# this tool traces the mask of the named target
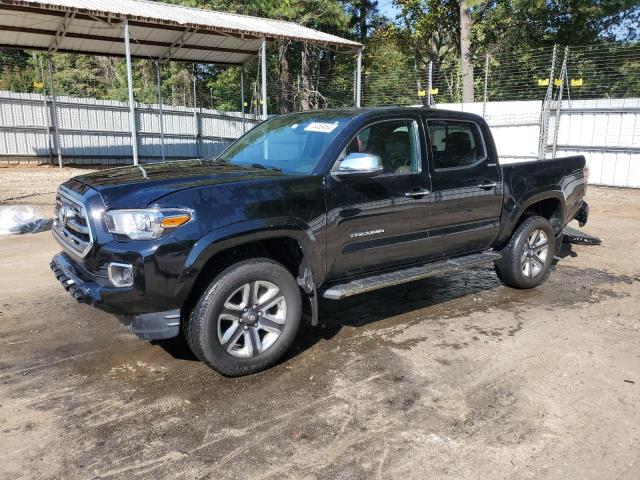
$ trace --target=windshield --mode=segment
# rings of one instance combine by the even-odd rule
[[[285,172],[306,174],[311,173],[332,141],[351,119],[332,112],[318,112],[311,114],[299,114],[276,117],[257,126],[232,145],[218,157],[217,161],[239,165],[253,166],[281,170]]]

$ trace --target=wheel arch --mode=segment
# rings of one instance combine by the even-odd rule
[[[558,195],[554,194],[531,199],[522,210],[514,228],[515,229],[526,218],[533,215],[537,215],[549,220],[556,234],[562,230],[563,225],[563,221],[565,217],[565,206],[564,197],[560,194]]]
[[[233,263],[250,258],[260,257],[269,258],[282,264],[300,284],[304,277],[305,284],[312,288],[301,288],[308,297],[315,294],[316,279],[323,274],[322,259],[317,241],[308,229],[289,223],[285,226],[277,227],[265,225],[261,228],[243,230],[237,226],[229,231],[222,237],[215,232],[211,232],[198,241],[187,259],[179,284],[179,291],[176,295],[184,310],[188,311],[213,278],[220,272]],[[317,319],[316,302],[310,302],[311,319]]]
[[[547,190],[530,196],[525,200],[520,202],[520,206],[511,215],[507,226],[503,231],[498,245],[503,245],[507,242],[513,233],[520,225],[525,220],[533,215],[538,215],[550,221],[556,235],[562,231],[566,214],[566,201],[564,196],[560,190]]]

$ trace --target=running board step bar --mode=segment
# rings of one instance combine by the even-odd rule
[[[563,230],[563,242],[572,244],[581,245],[600,245],[603,241],[599,238],[577,229],[567,226]]]
[[[325,299],[338,300],[358,294],[414,281],[448,272],[455,271],[493,262],[501,257],[500,253],[490,251],[487,252],[444,260],[415,267],[387,272],[373,276],[357,279],[341,284],[332,285],[321,294]]]

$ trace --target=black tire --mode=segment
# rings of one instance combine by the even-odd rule
[[[509,287],[521,289],[528,289],[536,287],[543,283],[548,277],[553,260],[555,249],[555,235],[549,220],[539,216],[532,216],[523,221],[512,235],[509,242],[502,250],[502,258],[495,262],[495,270],[500,280]],[[529,237],[539,230],[543,231],[547,238],[547,253],[542,263],[539,256],[528,256],[535,265],[535,269],[529,264],[530,275],[525,274],[525,268],[523,262],[526,247],[529,254],[528,243]]]
[[[204,292],[193,309],[184,328],[185,335],[188,345],[196,356],[211,368],[226,376],[240,376],[255,373],[273,365],[285,354],[295,337],[301,322],[301,297],[299,288],[293,276],[283,265],[267,258],[257,258],[239,262],[227,268],[216,276]],[[286,302],[286,319],[279,335],[272,345],[262,352],[246,358],[240,358],[227,351],[220,342],[218,326],[219,318],[225,303],[230,300],[230,296],[247,284],[252,285],[259,281],[268,282],[278,287]],[[244,326],[238,325],[236,332]],[[240,341],[244,344],[246,337]]]

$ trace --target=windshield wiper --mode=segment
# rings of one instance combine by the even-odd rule
[[[250,165],[254,168],[267,169],[275,171],[282,171],[282,169],[277,167],[271,166],[267,166],[260,163],[254,163]]]

